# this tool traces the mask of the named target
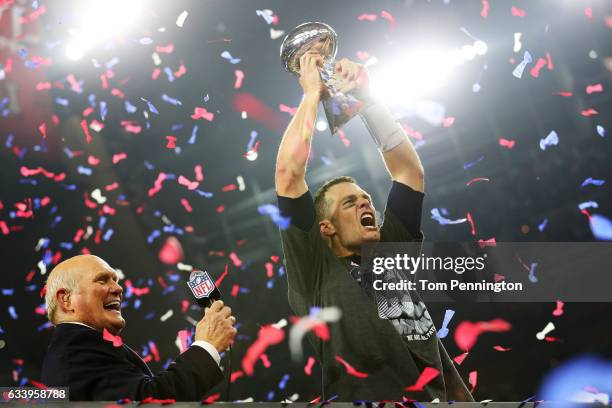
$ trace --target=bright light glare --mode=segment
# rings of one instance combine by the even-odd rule
[[[397,64],[388,67],[372,77],[371,82],[373,91],[383,100],[390,104],[402,104],[408,100],[411,100],[443,85],[446,78],[454,66],[461,62],[455,58],[449,52],[421,51],[413,54]]]
[[[488,48],[487,44],[483,41],[481,40],[477,40],[473,45],[474,50],[477,55],[483,55],[487,52]]]
[[[66,56],[72,60],[77,60],[81,58],[92,48],[98,43],[106,40],[118,34],[129,25],[133,25],[135,20],[137,20],[142,8],[142,0],[106,0],[104,1],[92,1],[82,2],[89,7],[79,13],[79,25],[74,31],[73,38],[66,47]]]
[[[326,121],[322,120],[318,120],[316,124],[316,129],[321,132],[322,132],[328,129],[326,128],[328,127]]]

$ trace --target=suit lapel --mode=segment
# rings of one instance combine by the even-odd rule
[[[129,360],[130,361],[137,365],[146,375],[153,376],[153,374],[146,363],[145,362],[135,351],[125,344],[123,344],[123,347]]]

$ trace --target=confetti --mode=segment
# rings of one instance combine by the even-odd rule
[[[467,221],[467,218],[464,218],[455,220],[451,220],[442,215],[442,214],[446,215],[445,212],[447,212],[443,209],[432,208],[431,213],[431,218],[438,222],[441,225],[447,225],[458,224],[463,223]]]
[[[581,187],[581,188],[586,186],[589,185],[598,186],[603,186],[601,185],[605,184],[605,180],[600,180],[589,177],[582,182]]]
[[[419,376],[415,384],[404,388],[405,391],[423,391],[425,385],[426,385],[432,380],[438,376],[440,372],[436,368],[430,367],[425,367]]]
[[[603,92],[603,86],[601,83],[597,83],[599,84],[588,85],[585,90],[586,93],[590,95],[590,94],[594,93]]]
[[[514,146],[516,142],[515,140],[511,140],[505,139],[502,137],[500,138],[499,139],[499,145],[508,149],[512,149]]]
[[[482,18],[486,18],[488,17],[489,9],[489,1],[487,0],[482,0],[482,6],[480,14]]]
[[[191,118],[195,120],[200,119],[204,119],[210,121],[214,120],[214,113],[210,112],[208,112],[205,108],[201,107],[194,107],[194,112],[191,116]]]
[[[557,317],[562,316],[564,312],[563,308],[564,306],[564,302],[560,300],[556,300],[556,306],[552,313],[553,315],[553,316]]]
[[[593,214],[589,219],[589,225],[592,233],[595,238],[599,240],[603,240],[608,241],[612,240],[612,221],[603,215]]]
[[[556,146],[559,142],[559,138],[556,132],[557,131],[552,130],[545,138],[541,139],[540,138],[539,146],[542,151],[545,151],[547,147]]]
[[[596,130],[599,136],[604,137],[605,137],[605,132],[606,134],[604,127],[600,125],[597,125]]]
[[[238,89],[241,88],[243,79],[244,79],[244,74],[242,70],[235,70],[235,78],[234,89]]]
[[[356,18],[360,21],[374,21],[377,19],[377,15],[375,14],[365,14],[365,13],[360,15]]]
[[[230,51],[223,51],[221,55],[221,57],[227,60],[232,64],[236,64],[240,63],[241,59],[232,57],[232,55],[228,52]]]
[[[284,340],[285,334],[283,330],[278,328],[273,325],[266,325],[259,330],[257,339],[247,350],[241,364],[243,370],[245,374],[251,376],[254,372],[254,366],[256,362],[268,347],[278,344]]]
[[[524,54],[522,62],[519,63],[515,68],[512,73],[514,77],[521,79],[524,71],[527,65],[533,61],[531,54],[527,51],[525,51]]]
[[[474,323],[467,321],[460,322],[455,330],[454,339],[460,350],[470,351],[475,344],[480,335],[485,332],[502,332],[509,331],[511,327],[510,323],[502,319],[498,318],[490,321],[482,321]]]
[[[455,311],[451,309],[447,309],[445,312],[445,316],[444,317],[442,326],[438,331],[438,337],[442,339],[443,338],[444,338],[448,335],[449,331],[448,329],[448,325],[455,313]]]
[[[188,16],[188,12],[186,11],[182,11],[177,18],[176,23],[177,26],[182,28],[187,17]]]
[[[517,8],[513,6],[511,8],[511,12],[512,16],[519,17],[525,17],[526,15],[526,14],[525,10]]]
[[[366,373],[361,372],[357,370],[351,365],[343,359],[340,356],[336,355],[335,359],[339,362],[345,367],[347,374],[359,378],[367,378],[369,375]]]
[[[581,115],[587,117],[593,116],[598,114],[600,113],[596,110],[592,108],[588,108],[580,112]]]
[[[544,328],[544,329],[536,334],[536,338],[539,340],[544,340],[547,334],[554,330],[555,328],[554,324],[551,322],[549,322]]]
[[[123,343],[122,338],[118,335],[116,336],[111,334],[105,327],[103,330],[103,339],[112,343],[114,347],[121,347]]]

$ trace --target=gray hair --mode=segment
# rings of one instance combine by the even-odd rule
[[[56,318],[55,314],[58,306],[56,296],[58,290],[63,289],[69,292],[77,292],[79,285],[79,278],[78,274],[73,273],[69,270],[57,270],[60,268],[55,268],[49,275],[47,280],[46,287],[45,300],[48,318],[51,323],[55,325],[56,323]]]

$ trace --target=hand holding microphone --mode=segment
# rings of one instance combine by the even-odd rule
[[[235,317],[231,315],[231,308],[225,305],[221,299],[221,293],[210,276],[206,271],[195,270],[191,272],[189,280],[187,284],[191,291],[198,305],[205,308],[205,313],[203,318],[197,323],[196,327],[195,340],[202,340],[207,342],[214,346],[219,353],[223,352],[231,346],[237,333],[237,329],[233,327],[236,321]]]
[[[233,326],[236,321],[235,317],[231,315],[231,308],[224,305],[223,301],[217,299],[210,307],[205,309],[205,316],[196,324],[195,340],[203,340],[213,345],[220,353],[228,349],[233,343],[238,330]]]

